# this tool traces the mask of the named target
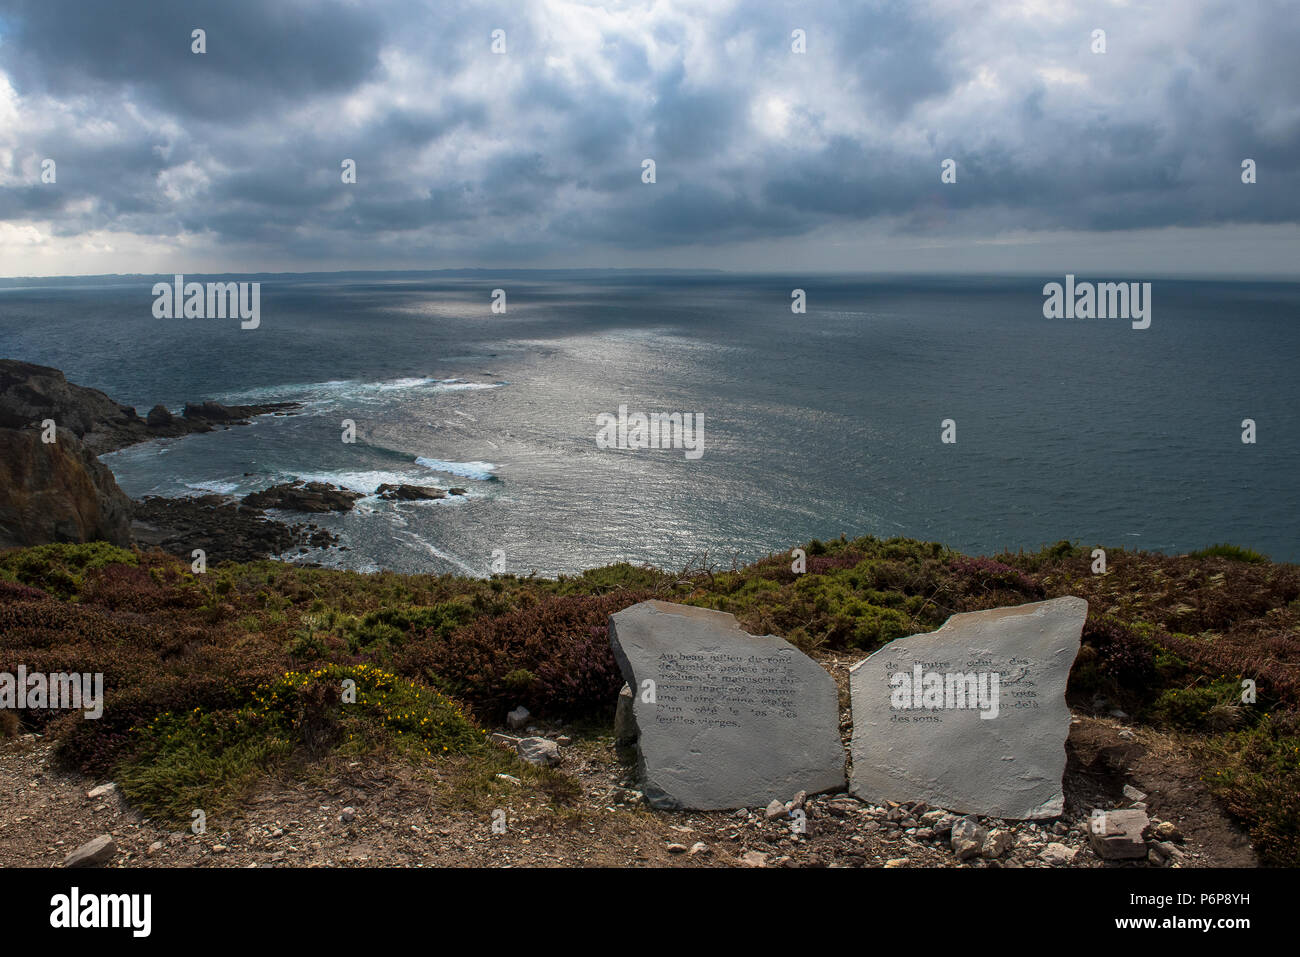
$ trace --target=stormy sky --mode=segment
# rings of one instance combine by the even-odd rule
[[[120,3],[0,0],[0,275],[489,267],[702,267],[751,270],[1081,272],[1295,275],[1300,258],[1300,22],[1294,0],[1119,2],[932,0],[881,2],[478,0],[320,0],[137,0]],[[1258,183],[1242,184],[1244,158],[1256,160]],[[941,163],[956,160],[956,184],[941,183]],[[191,52],[193,29],[206,31],[206,54]],[[356,161],[357,183],[341,182],[343,160]],[[642,183],[642,160],[654,159],[656,183]],[[805,31],[806,53],[792,51],[792,31]],[[41,182],[45,159],[55,160],[55,183]],[[505,53],[493,53],[493,31],[504,30]],[[1105,30],[1106,52],[1093,52],[1096,29]]]

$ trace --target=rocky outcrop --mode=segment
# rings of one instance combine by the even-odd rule
[[[338,537],[314,525],[291,525],[271,520],[259,510],[231,502],[217,494],[184,498],[148,497],[134,504],[133,538],[143,546],[155,546],[189,561],[193,549],[203,549],[209,562],[233,561],[246,562],[285,554],[295,550],[299,552],[338,545]]]
[[[104,454],[149,439],[212,431],[216,425],[244,424],[252,417],[265,414],[289,414],[298,407],[297,402],[247,406],[226,406],[213,402],[186,405],[182,417],[173,416],[164,406],[156,405],[143,420],[132,407],[118,403],[101,391],[69,383],[59,369],[8,359],[0,359],[0,428],[17,429],[40,427],[46,419],[53,419],[58,428],[68,430],[80,440],[92,455]]]
[[[157,404],[149,411],[146,421],[149,428],[154,429],[160,429],[169,427],[174,424],[174,417],[170,411],[162,404]]]
[[[91,454],[99,454],[129,444],[125,437],[137,434],[147,434],[149,425],[136,414],[134,408],[117,403],[101,391],[70,384],[58,369],[6,359],[0,361],[0,428],[19,429],[41,426],[44,420],[52,419],[60,430],[66,429],[79,439]]]
[[[350,511],[357,499],[364,497],[361,493],[320,482],[305,483],[300,480],[290,483],[283,483],[258,492],[251,493],[242,499],[243,504],[256,509],[276,509],[317,513],[336,511]]]
[[[446,497],[447,492],[440,488],[429,486],[420,486],[404,484],[391,484],[385,483],[377,487],[377,493],[381,499],[391,501],[412,501],[441,499]]]
[[[213,402],[187,405],[181,418],[157,404],[143,420],[132,407],[120,404],[98,390],[69,383],[60,370],[12,359],[0,359],[0,548],[103,539],[124,547],[132,542],[132,504],[95,456],[152,438],[180,436],[246,422],[250,417],[266,414],[292,414],[296,402],[254,406],[226,406]],[[224,510],[206,506],[181,506],[169,512],[170,525],[150,531],[146,521],[142,526],[145,542],[178,540],[177,524],[189,534],[203,528],[233,550],[243,552],[239,537],[248,534],[253,557],[272,554],[310,539],[310,533],[274,530],[269,519],[237,515],[237,505]],[[55,442],[43,442],[52,419]],[[150,505],[145,514],[157,517],[160,507]],[[204,547],[197,539],[189,547]]]
[[[213,424],[247,424],[249,419],[264,414],[280,414],[297,408],[298,404],[292,402],[242,406],[228,406],[212,401],[207,401],[200,403],[185,403],[182,414],[187,429],[191,431],[210,431]],[[173,424],[178,420],[173,419]]]
[[[58,427],[52,443],[43,442],[41,429],[0,428],[0,548],[63,542],[105,540],[122,547],[130,544],[131,504],[109,471],[70,430]]]

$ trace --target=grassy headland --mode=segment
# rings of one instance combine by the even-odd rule
[[[144,814],[184,824],[191,808],[230,809],[261,775],[303,768],[324,755],[401,751],[414,762],[456,764],[482,774],[505,768],[484,734],[519,703],[541,718],[609,724],[621,680],[606,637],[607,615],[651,596],[733,612],[748,632],[783,635],[811,654],[871,651],[895,638],[936,628],[953,613],[1074,594],[1089,600],[1089,617],[1070,683],[1070,704],[1080,711],[1122,709],[1135,721],[1192,741],[1208,787],[1246,828],[1265,862],[1300,865],[1300,568],[1225,545],[1185,557],[1113,550],[1105,574],[1092,574],[1090,551],[1064,542],[1038,552],[971,558],[934,543],[868,538],[807,543],[807,572],[796,575],[785,553],[739,568],[694,567],[675,573],[620,564],[557,579],[371,574],[303,567],[272,561],[214,566],[201,576],[176,557],[97,544],[39,546],[0,554],[0,671],[103,672],[106,698],[101,720],[44,711],[5,712],[7,734],[31,729],[54,736],[62,761],[93,776],[110,776]],[[571,794],[561,775],[540,769],[527,771],[560,804]],[[1256,682],[1256,702],[1242,703],[1243,679]],[[353,682],[355,701],[340,702],[342,683]]]

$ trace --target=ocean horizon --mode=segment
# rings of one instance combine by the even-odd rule
[[[350,513],[312,517],[348,547],[309,551],[290,558],[369,571],[562,574],[620,561],[675,569],[702,560],[726,566],[839,535],[920,538],[972,553],[1032,550],[1058,541],[1179,554],[1224,541],[1286,561],[1300,560],[1296,541],[1299,389],[1292,367],[1300,346],[1300,283],[1154,279],[1148,328],[1124,319],[1044,319],[1044,285],[1067,276],[747,276],[713,271],[468,270],[413,273],[278,275],[260,282],[260,324],[242,329],[238,319],[155,318],[153,284],[172,277],[14,280],[0,286],[0,354],[57,368],[139,411],[210,399],[229,404],[299,402],[299,415],[257,418],[247,427],[138,444],[103,457],[129,496],[242,495],[293,479],[328,482],[366,495]],[[700,448],[610,448],[597,432],[627,416],[676,416],[697,427]],[[374,493],[385,482],[463,487],[466,494],[428,502],[389,502]],[[806,313],[791,312],[795,289],[804,290]],[[355,423],[356,442],[342,441],[346,419]],[[1246,419],[1254,421],[1254,443],[1242,442]]]

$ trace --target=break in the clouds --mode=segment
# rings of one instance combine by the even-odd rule
[[[0,275],[529,265],[872,269],[1087,268],[1095,259],[1178,271],[1294,272],[1300,249],[1300,23],[1291,0],[1255,2],[878,2],[456,2],[141,0],[121,4],[7,0],[0,1]],[[1242,159],[1256,160],[1258,183],[1241,183]],[[941,162],[955,159],[957,183],[941,183]],[[192,30],[206,31],[206,54],[192,53]],[[342,183],[343,160],[356,161],[357,183]],[[42,183],[42,160],[55,160],[56,182]],[[655,160],[656,183],[641,181],[644,159]],[[792,31],[805,31],[806,53],[793,52]],[[1106,31],[1106,53],[1093,53],[1095,29]],[[504,30],[505,53],[493,53],[493,31]]]

